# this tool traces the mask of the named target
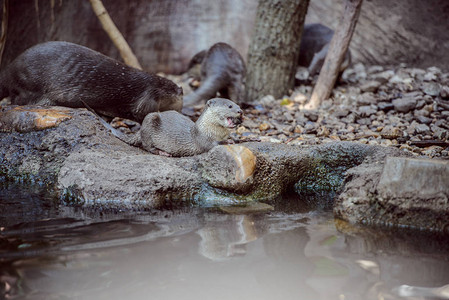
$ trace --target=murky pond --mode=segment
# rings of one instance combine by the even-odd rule
[[[449,299],[449,241],[446,237],[410,231],[372,230],[352,226],[334,219],[328,209],[314,207],[310,200],[290,199],[276,206],[274,211],[256,214],[230,214],[217,207],[177,209],[139,212],[120,212],[88,211],[77,208],[61,206],[41,188],[12,185],[2,185],[0,191],[0,299],[259,299]]]

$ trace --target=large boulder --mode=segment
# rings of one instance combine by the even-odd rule
[[[445,161],[399,157],[388,157],[384,164],[366,166],[362,164],[348,171],[348,175],[351,179],[344,187],[344,189],[335,202],[334,211],[338,217],[356,223],[362,223],[372,225],[397,226],[449,232],[449,161]]]

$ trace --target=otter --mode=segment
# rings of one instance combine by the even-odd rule
[[[112,117],[116,116],[142,122],[145,116],[150,112],[171,110],[182,111],[182,89],[170,80],[133,68],[86,47],[68,42],[52,41],[33,46],[20,55],[0,73],[0,99],[9,96],[12,104],[22,105],[29,104],[35,104],[47,106],[63,106],[75,108],[84,108],[83,101],[100,114]]]
[[[246,67],[243,59],[236,49],[225,43],[220,42],[215,44],[206,51],[204,50],[196,54],[191,60],[189,64],[188,73],[201,80],[201,85],[197,90],[184,97],[184,107],[190,107],[199,104],[214,97],[219,93],[221,97],[230,99],[238,103],[242,102],[244,88],[243,88],[246,71]]]
[[[304,28],[301,41],[298,65],[308,68],[309,75],[313,76],[319,73],[323,64],[328,51],[329,45],[335,31],[326,26],[318,23],[304,25]],[[351,55],[349,49],[345,56],[345,58],[341,66],[340,71],[341,72],[349,66],[351,62]]]
[[[160,154],[177,157],[191,156],[203,153],[208,151],[221,142],[229,139],[229,129],[233,128],[242,123],[242,111],[239,106],[230,100],[221,98],[214,98],[207,101],[204,111],[195,123],[187,117],[175,111],[156,112],[148,114],[142,123],[141,129],[135,134],[130,136],[114,128],[100,117],[100,120],[113,134],[121,140],[133,146],[141,146],[146,150],[154,154]]]

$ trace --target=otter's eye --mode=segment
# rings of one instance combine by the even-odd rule
[[[232,108],[232,105],[229,105],[229,108]]]

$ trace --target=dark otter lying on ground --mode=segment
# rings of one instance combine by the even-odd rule
[[[152,153],[156,153],[160,152],[178,157],[197,155],[208,151],[218,144],[218,142],[223,141],[229,138],[229,128],[233,128],[242,123],[242,111],[238,105],[227,99],[215,98],[209,100],[206,104],[204,111],[195,123],[185,116],[175,111],[170,111],[151,113],[146,116],[142,124],[141,130],[132,136],[127,135],[109,125],[110,124],[100,118],[103,124],[117,137],[125,142],[134,146],[143,146],[144,149]]]
[[[244,77],[246,73],[246,69],[244,61],[240,54],[236,50],[226,43],[216,43],[207,51],[202,51],[193,57],[189,65],[189,74],[195,73],[194,76],[201,78],[201,86],[194,92],[184,97],[184,106],[189,107],[203,102],[216,96],[219,91],[221,97],[230,99],[238,103],[242,100],[243,94]]]
[[[72,43],[55,41],[39,44],[27,50],[14,60],[0,75],[0,100],[9,95],[12,104],[24,105],[28,104],[51,105],[71,107],[84,107],[82,100],[99,113],[112,117],[117,116],[134,120],[141,122],[149,112],[171,110],[182,111],[182,89],[170,80],[135,69],[88,48]]]
[[[309,75],[313,76],[320,72],[323,63],[328,51],[329,45],[334,33],[334,31],[326,26],[318,23],[313,24],[306,24],[305,23],[301,41],[298,65],[308,68]],[[351,61],[351,55],[349,49],[342,64],[340,71],[342,71],[350,65]]]

